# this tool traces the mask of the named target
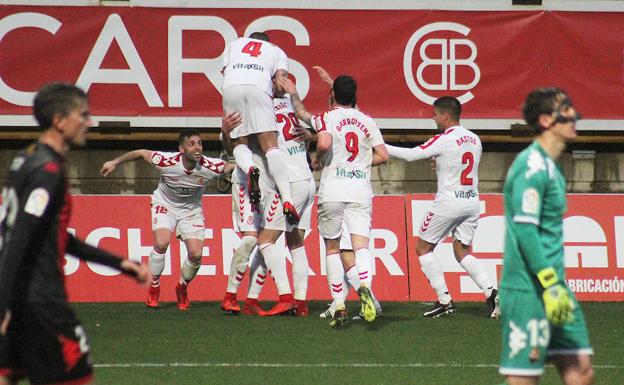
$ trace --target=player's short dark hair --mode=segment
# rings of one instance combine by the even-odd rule
[[[71,84],[59,82],[44,85],[39,90],[34,98],[33,107],[33,114],[41,129],[47,129],[52,126],[54,117],[59,114],[62,117],[66,116],[81,103],[88,101],[86,93],[81,89]]]
[[[522,110],[523,116],[526,123],[534,129],[534,133],[536,134],[540,133],[543,129],[539,124],[539,116],[542,114],[549,114],[567,109],[568,107],[572,106],[572,101],[564,90],[553,87],[546,88],[539,88],[532,91],[526,97]]]
[[[350,76],[346,75],[340,75],[334,80],[332,88],[336,102],[341,105],[349,105],[355,108],[356,102],[357,84],[355,80]]]
[[[270,41],[268,36],[266,33],[262,32],[254,32],[249,35],[249,38],[253,39],[260,40],[268,42]]]
[[[185,140],[193,136],[200,136],[201,138],[200,132],[194,129],[185,129],[180,132],[178,139],[179,143],[179,145],[184,145]]]
[[[459,121],[462,110],[461,103],[454,97],[448,96],[444,96],[439,98],[434,101],[433,106],[442,112],[448,113],[454,120]]]

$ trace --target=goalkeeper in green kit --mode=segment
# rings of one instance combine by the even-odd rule
[[[503,269],[499,292],[502,317],[502,352],[499,372],[506,377],[507,385],[537,384],[544,371],[544,366],[547,361],[555,364],[564,384],[591,384],[593,380],[591,357],[593,351],[590,345],[584,316],[574,295],[567,286],[565,280],[563,238],[563,216],[566,210],[566,184],[560,168],[555,162],[565,149],[566,143],[577,137],[575,125],[579,117],[568,95],[562,90],[555,88],[543,88],[532,91],[527,97],[522,111],[525,121],[535,130],[536,136],[532,144],[518,155],[509,169],[504,186],[504,204],[506,228]]]

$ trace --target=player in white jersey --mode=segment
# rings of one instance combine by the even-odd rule
[[[350,272],[345,275],[345,266],[348,272],[350,267],[356,266],[360,282],[363,282],[370,290],[373,301],[375,305],[377,315],[381,315],[381,307],[374,295],[372,289],[372,270],[373,258],[370,253],[360,252],[356,258],[351,241],[351,235],[344,222],[342,223],[342,233],[340,239],[340,259],[332,257],[327,266],[330,272],[329,276],[334,277],[342,276],[344,278],[341,285],[336,278],[329,281],[329,289],[333,298],[342,298],[342,304],[348,295],[348,288],[350,284],[356,291],[359,287],[359,283],[354,281],[355,275]],[[294,84],[288,79],[281,79],[280,82],[283,89],[290,95],[298,117],[307,123],[312,126],[313,115],[306,110],[297,93]],[[321,79],[333,88],[333,80],[324,68],[318,66],[314,66]],[[321,314],[321,318],[333,318],[336,310],[336,301],[332,301],[329,309]],[[353,317],[359,319],[364,318],[360,311],[360,315]],[[330,97],[330,107],[334,102]]]
[[[248,186],[252,202],[256,204],[260,203],[259,170],[253,165],[252,153],[248,146],[248,139],[252,136],[256,138],[267,160],[269,172],[278,188],[283,206],[283,211],[288,221],[295,223],[299,220],[299,216],[293,204],[286,164],[277,142],[277,125],[272,103],[274,79],[287,76],[288,68],[287,57],[280,48],[270,43],[267,35],[256,31],[247,38],[240,38],[226,45],[223,57],[223,73],[224,77],[222,86],[223,108],[225,115],[235,112],[241,113],[242,123],[231,131],[230,136],[233,142],[233,154],[237,164],[248,176]]]
[[[334,80],[330,96],[331,110],[312,119],[313,127],[318,132],[317,157],[323,166],[319,191],[319,206],[318,221],[319,231],[325,242],[328,279],[332,285],[342,284],[343,275],[330,267],[341,263],[339,252],[343,221],[349,230],[355,254],[367,255],[370,260],[368,245],[371,222],[371,202],[373,193],[370,178],[371,167],[386,162],[388,155],[381,134],[374,120],[355,108],[357,85],[351,77],[342,75]],[[361,310],[366,320],[371,321],[375,319],[376,313],[370,290],[363,281],[358,288],[361,304]],[[330,326],[340,327],[349,320],[345,309],[343,297],[338,295],[332,289],[332,295],[336,301],[336,311]],[[353,275],[353,282],[360,282],[357,266],[345,266],[346,275]]]
[[[416,249],[422,269],[439,299],[428,312],[423,313],[427,317],[437,317],[455,312],[455,306],[449,294],[443,273],[433,253],[434,247],[451,233],[455,258],[475,282],[484,291],[489,315],[494,318],[498,318],[497,291],[478,260],[470,254],[473,237],[476,230],[480,212],[478,188],[478,169],[482,151],[481,143],[478,136],[460,125],[461,103],[455,98],[446,96],[433,101],[433,119],[441,133],[431,138],[422,145],[410,149],[387,145],[390,156],[410,161],[422,159],[435,158],[438,188],[432,208],[426,215],[420,228],[418,243]]]
[[[179,135],[179,153],[163,152],[141,149],[128,152],[110,161],[104,162],[101,172],[104,177],[110,175],[118,165],[133,160],[142,159],[154,166],[161,174],[159,184],[151,198],[151,212],[154,247],[150,254],[149,263],[153,276],[146,303],[147,307],[157,307],[159,303],[160,285],[160,278],[165,266],[165,254],[169,246],[173,230],[184,242],[189,254],[181,267],[181,276],[176,287],[177,307],[183,311],[188,310],[190,305],[186,287],[195,276],[201,264],[202,252],[204,240],[204,217],[201,201],[207,182],[221,174],[232,169],[232,165],[226,164],[220,159],[206,157],[202,153],[202,143],[199,132],[192,130],[183,130]]]
[[[311,139],[311,134],[300,126],[287,96],[278,92],[274,100],[274,107],[277,120],[280,126],[279,135],[279,145],[288,160],[289,177],[295,206],[302,218],[297,225],[288,223],[278,209],[279,197],[270,178],[260,178],[260,184],[264,197],[259,211],[264,215],[247,216],[247,222],[238,226],[251,227],[252,222],[261,228],[258,239],[263,259],[252,259],[252,276],[250,280],[250,289],[243,310],[245,314],[276,315],[295,309],[298,316],[308,316],[306,300],[309,267],[303,243],[305,231],[310,229],[311,211],[314,200],[315,183],[307,161],[307,140]],[[231,312],[236,312],[238,307],[236,300],[236,291],[245,273],[250,253],[244,254],[237,251],[233,260],[225,298],[222,303],[222,309]],[[267,263],[276,281],[280,298],[278,304],[266,313],[259,307],[257,300],[266,276],[266,266],[263,261]],[[275,242],[286,229],[286,242],[292,256],[293,266],[293,279],[295,292],[294,301],[290,293],[290,285],[286,276],[285,259],[279,248],[275,246]],[[244,188],[240,179],[242,175],[238,167],[234,177],[233,204],[235,221],[241,222],[237,217],[246,209],[239,204],[245,201]],[[254,152],[254,164],[260,169],[266,168],[266,162]],[[224,131],[230,131],[232,122],[227,116],[224,124]]]

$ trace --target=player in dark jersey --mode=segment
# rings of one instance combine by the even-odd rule
[[[37,94],[34,101],[34,115],[43,131],[38,141],[17,155],[10,166],[6,185],[2,192],[2,206],[0,210],[0,333],[0,385],[15,384],[24,375],[32,384],[87,384],[92,382],[92,366],[86,334],[68,304],[65,289],[63,267],[65,253],[117,269],[146,285],[151,279],[148,267],[116,256],[88,245],[67,232],[71,211],[71,198],[67,190],[65,158],[71,147],[84,147],[88,129],[91,125],[86,94],[75,86],[59,83],[45,85]]]

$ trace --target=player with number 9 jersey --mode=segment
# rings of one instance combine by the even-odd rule
[[[375,121],[369,116],[354,108],[347,108],[339,106],[312,119],[313,127],[320,135],[332,135],[332,147],[323,160],[324,166],[321,177],[319,191],[319,204],[325,202],[356,202],[364,204],[370,204],[373,194],[370,177],[373,160],[373,147],[384,144],[383,138]]]

